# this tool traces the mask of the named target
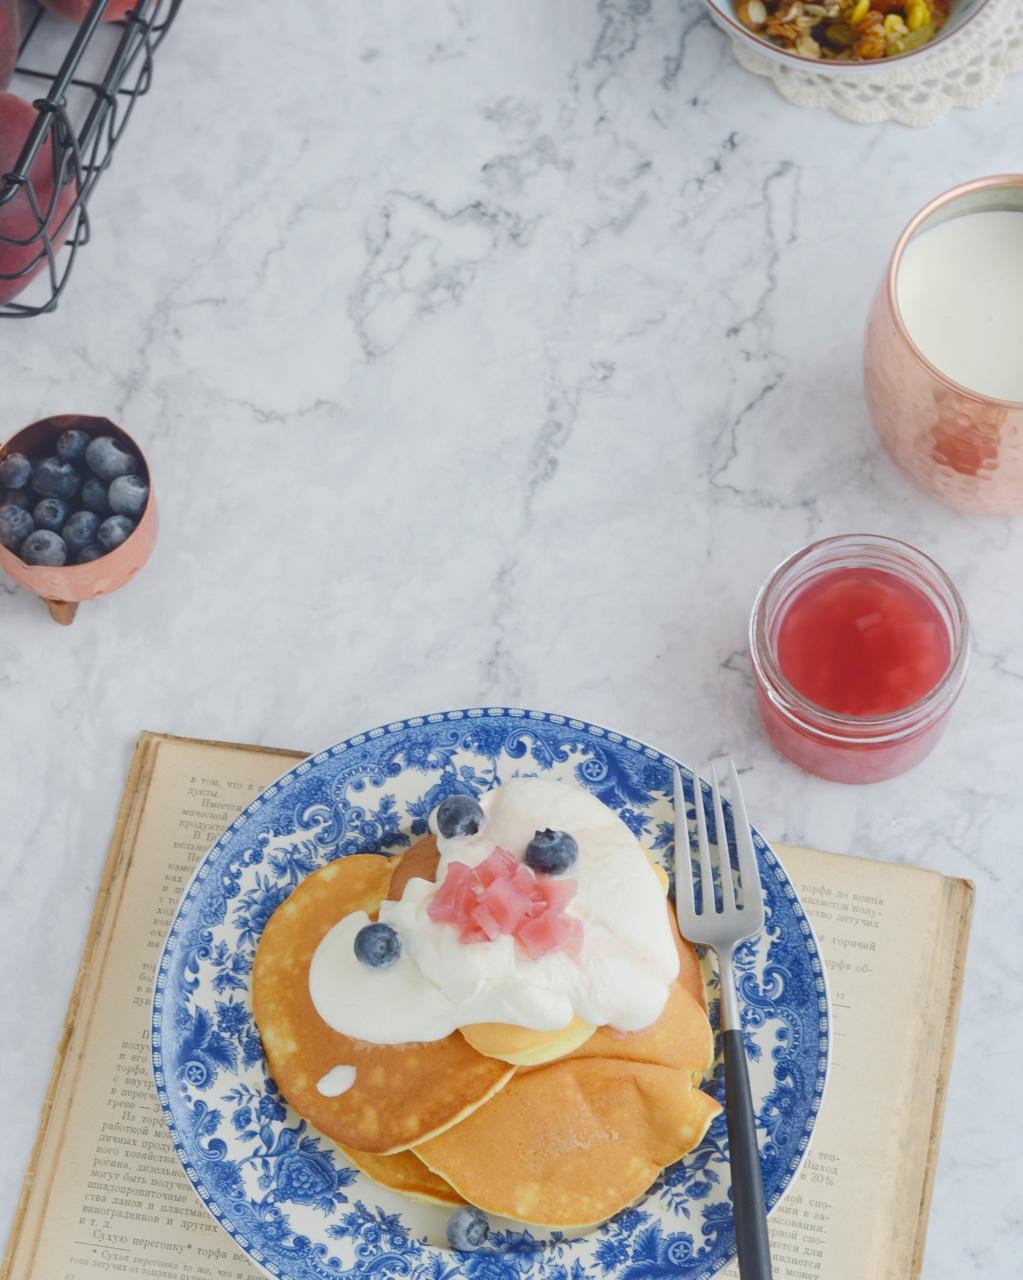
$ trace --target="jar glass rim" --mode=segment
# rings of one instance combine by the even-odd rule
[[[813,735],[841,743],[889,743],[917,733],[943,716],[960,694],[969,665],[970,637],[968,617],[961,595],[944,569],[927,554],[902,541],[880,535],[848,534],[817,540],[785,559],[769,576],[757,596],[750,616],[749,639],[750,651],[757,684],[776,710],[792,723]],[[872,716],[845,715],[825,708],[807,698],[782,674],[775,649],[771,626],[776,612],[794,592],[822,572],[864,564],[892,572],[923,591],[938,605],[949,630],[951,649],[949,664],[941,678],[922,698],[895,712]]]

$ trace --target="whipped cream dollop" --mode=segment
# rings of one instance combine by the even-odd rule
[[[321,1095],[332,1098],[340,1096],[353,1087],[357,1077],[357,1071],[355,1067],[345,1064],[339,1064],[327,1072],[317,1083],[317,1088]]]
[[[398,901],[382,903],[377,918],[397,930],[403,950],[397,962],[384,969],[361,964],[354,952],[354,937],[369,920],[365,912],[352,912],[329,931],[314,953],[309,972],[309,993],[320,1016],[338,1032],[379,1045],[441,1040],[457,1028],[481,1022],[498,1022],[547,1031],[568,1027],[575,1016],[595,1026],[607,1025],[624,1032],[642,1029],[659,1018],[680,966],[667,916],[663,886],[635,836],[616,814],[586,790],[548,779],[514,778],[480,797],[486,821],[474,836],[439,838],[440,860],[435,883],[413,878]],[[452,861],[477,867],[499,846],[521,860],[534,833],[545,828],[566,831],[578,842],[578,857],[569,874],[578,887],[565,912],[582,922],[582,943],[573,955],[561,949],[532,960],[509,934],[488,942],[462,943],[456,926],[431,920],[427,910]]]

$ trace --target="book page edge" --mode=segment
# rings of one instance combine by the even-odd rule
[[[144,731],[137,739],[99,883],[79,966],[68,1002],[61,1034],[56,1047],[34,1141],[27,1164],[0,1270],[0,1280],[7,1280],[24,1239],[23,1235],[30,1201],[37,1188],[37,1178],[46,1141],[49,1136],[54,1104],[66,1069],[88,979],[92,970],[97,943],[108,920],[115,897],[113,890],[125,871],[126,835],[137,804],[146,767],[154,754],[157,736]]]
[[[953,948],[949,988],[949,1000],[946,1012],[931,1121],[930,1136],[909,1280],[918,1280],[922,1273],[948,1089],[954,1053],[965,976],[966,956],[972,922],[976,893],[973,881],[951,877],[948,882],[950,900],[948,909],[954,925],[955,944]]]

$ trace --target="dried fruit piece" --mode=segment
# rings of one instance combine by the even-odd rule
[[[855,27],[856,35],[852,48],[853,56],[862,60],[874,60],[884,57],[887,49],[887,42],[883,16],[871,10],[862,22]]]
[[[768,15],[765,3],[761,0],[739,0],[736,13],[739,19],[747,28],[756,31],[762,30],[766,24]]]
[[[906,24],[909,31],[917,31],[931,20],[931,12],[926,0],[909,0],[906,6]]]

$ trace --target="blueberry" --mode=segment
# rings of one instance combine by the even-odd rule
[[[69,429],[59,436],[56,445],[57,454],[63,460],[77,465],[84,461],[87,447],[91,439],[88,433],[79,429]]]
[[[91,543],[78,552],[76,559],[76,564],[83,564],[91,562],[105,555],[106,553],[105,549],[97,543]]]
[[[77,553],[90,544],[95,543],[101,522],[100,516],[93,512],[85,510],[76,512],[67,522],[62,531],[62,535],[70,550]]]
[[[55,497],[63,499],[70,499],[76,494],[81,484],[81,475],[74,466],[55,457],[48,457],[34,464],[32,472],[32,486],[36,493],[44,497]]]
[[[463,1205],[453,1212],[447,1224],[447,1239],[452,1249],[460,1251],[475,1251],[487,1242],[490,1232],[489,1220],[481,1210],[471,1205]]]
[[[116,478],[109,487],[108,500],[111,508],[115,513],[139,519],[145,509],[148,498],[149,490],[147,483],[140,476],[128,475]]]
[[[67,547],[60,535],[48,530],[39,530],[30,534],[21,545],[19,556],[28,565],[63,566],[67,559]]]
[[[37,497],[30,488],[9,488],[0,490],[0,506],[12,505],[20,507],[26,510],[31,510]]]
[[[401,953],[401,942],[397,933],[391,926],[381,923],[371,923],[360,929],[355,938],[354,945],[355,954],[361,962],[371,967],[388,968],[397,961]]]
[[[81,500],[85,508],[104,517],[111,513],[107,484],[93,476],[89,476],[84,481],[81,493]]]
[[[96,540],[107,551],[111,551],[124,542],[135,528],[135,522],[123,515],[114,515],[109,517],[100,524],[96,533]]]
[[[19,489],[27,485],[31,477],[32,469],[31,464],[25,456],[19,453],[13,453],[4,458],[0,463],[0,483],[11,489]]]
[[[525,863],[536,872],[551,875],[561,875],[575,863],[578,853],[577,841],[568,832],[546,829],[537,831],[525,850]]]
[[[140,468],[138,459],[124,448],[118,440],[112,437],[97,437],[89,442],[85,454],[86,461],[89,467],[98,478],[109,483],[118,477],[138,472]]]
[[[447,838],[464,837],[476,834],[484,824],[485,816],[481,806],[474,797],[463,794],[453,794],[441,802],[436,811],[437,828],[441,836]]]
[[[33,512],[34,521],[37,528],[55,532],[59,532],[68,519],[68,505],[61,498],[49,497],[41,500],[35,505]]]
[[[8,504],[0,508],[0,544],[11,550],[17,550],[18,546],[33,532],[35,526],[32,514],[18,505]]]

